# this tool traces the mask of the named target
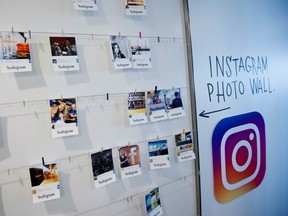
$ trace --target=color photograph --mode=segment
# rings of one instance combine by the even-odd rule
[[[79,65],[79,61],[77,53],[76,41],[75,37],[50,37],[50,46],[52,58],[53,70],[56,71],[73,71],[78,70],[80,69]]]
[[[140,157],[139,146],[137,145],[128,145],[130,146],[121,147],[119,150],[119,157],[120,171],[122,179],[130,178],[133,177],[138,176],[142,174],[141,164],[140,161]]]
[[[180,88],[176,88],[174,89],[170,89],[166,91],[166,94],[165,103],[168,110],[168,118],[171,119],[177,118],[185,116],[185,114],[182,101]]]
[[[57,165],[58,164],[54,163],[52,164],[48,164],[36,166],[29,169],[32,191],[33,203],[43,202],[48,200],[60,198],[59,180],[58,177],[57,169]]]
[[[128,94],[128,113],[130,125],[134,125],[148,122],[146,110],[145,97],[145,92],[132,92]]]
[[[140,163],[140,157],[139,146],[137,145],[133,145],[129,146],[121,147],[119,150],[119,156],[120,166],[121,168],[125,168],[130,166],[139,165]]]
[[[77,119],[78,115],[77,114],[76,99],[74,98],[69,98],[63,99],[51,99],[50,102],[50,116],[52,133],[52,137],[58,137],[65,136],[74,135],[78,134],[78,123]]]
[[[159,215],[159,216],[163,214],[163,211],[161,205],[159,190],[159,187],[158,187],[154,189],[147,194],[146,195],[145,197],[146,209],[149,216]]]
[[[148,91],[147,94],[147,102],[148,106],[147,106],[149,114],[150,120],[152,122],[160,121],[163,120],[168,119],[166,107],[165,102],[166,94],[165,96],[166,91],[164,90],[159,90],[155,91]]]
[[[25,32],[0,32],[0,56],[1,72],[19,72],[32,71],[29,42],[29,33]]]
[[[126,14],[129,15],[137,15],[135,16],[143,15],[147,15],[146,9],[145,0],[125,0],[126,4],[125,9],[126,7]]]
[[[193,144],[191,132],[183,132],[180,134],[175,135],[175,138],[176,150],[178,162],[182,162],[184,161],[191,160],[195,159],[194,144]]]
[[[155,141],[152,141],[148,142],[149,160],[151,169],[157,169],[168,168],[170,167],[169,154],[168,149],[168,145],[167,140],[159,140]]]

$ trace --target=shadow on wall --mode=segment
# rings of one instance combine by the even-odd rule
[[[8,147],[7,132],[7,117],[1,117],[0,120],[0,161],[2,161],[10,157],[11,155]]]
[[[79,134],[74,136],[63,137],[63,141],[67,150],[76,150],[91,149],[92,147],[91,141],[89,137],[90,137],[88,132],[89,130],[87,124],[87,120],[86,111],[84,110],[77,110],[79,118],[78,117],[79,129]]]
[[[37,44],[32,44],[31,42],[30,46],[31,54],[32,68],[32,72],[28,72],[14,73],[15,74],[15,78],[19,89],[22,90],[37,88],[43,87],[47,86],[47,85],[43,76],[40,64],[39,56],[39,49]]]
[[[45,202],[45,204],[47,211],[49,215],[65,215],[77,212],[77,210],[74,202],[72,198],[71,188],[69,187],[70,175],[70,174],[65,173],[61,172],[60,174],[59,172],[59,181],[61,193],[61,195],[60,199],[52,200],[48,202]],[[1,211],[0,209],[0,215],[2,216]],[[0,206],[1,208],[1,204],[0,202]]]
[[[78,71],[69,71],[65,72],[67,83],[69,86],[83,83],[87,83],[91,82],[87,71],[86,61],[84,57],[85,55],[85,53],[83,49],[83,46],[79,45],[77,45],[77,51],[79,60],[79,64],[80,70]]]
[[[2,196],[2,190],[0,186],[0,214],[1,216],[5,216],[6,215],[4,211],[4,206]]]

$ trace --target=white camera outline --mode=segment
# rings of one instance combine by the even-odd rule
[[[260,169],[261,159],[260,155],[261,155],[260,133],[258,127],[253,123],[248,123],[242,125],[231,128],[225,132],[225,133],[222,138],[221,143],[220,155],[221,161],[221,170],[222,170],[221,174],[222,182],[224,186],[227,190],[234,190],[254,180],[255,178],[258,174]],[[233,184],[231,184],[227,181],[226,174],[226,165],[225,148],[226,142],[228,137],[231,135],[241,131],[248,130],[246,129],[251,129],[255,131],[256,137],[257,162],[256,169],[254,173],[248,177],[240,181]],[[248,166],[251,161],[251,154],[252,148],[247,147],[246,143],[251,144],[246,140],[241,140],[245,142],[241,145],[246,147],[248,151],[248,158],[247,162],[243,165],[244,169],[240,167],[240,166],[236,169],[235,166],[236,171],[238,169],[239,172],[244,171]],[[236,144],[237,150],[242,146],[237,146],[241,141]],[[232,160],[233,166],[235,165],[233,159],[235,158],[232,158]],[[233,155],[236,148],[234,148],[233,151],[232,155]]]

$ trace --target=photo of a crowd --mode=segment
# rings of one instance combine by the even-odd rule
[[[93,175],[94,180],[97,180],[97,176],[105,173],[110,171],[114,169],[112,153],[112,149],[106,149],[108,150],[103,150],[103,151],[92,154],[91,155],[91,159]]]

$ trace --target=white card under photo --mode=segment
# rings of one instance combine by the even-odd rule
[[[166,106],[168,110],[168,117],[169,119],[173,119],[185,116],[185,112],[184,110],[182,101],[180,88],[174,88],[176,89],[172,89],[166,90],[165,100]]]
[[[122,179],[124,179],[141,175],[142,173],[140,158],[140,154],[139,147],[138,145],[131,145],[127,146],[126,146],[119,148],[119,158],[120,170]]]
[[[152,67],[151,56],[150,48],[149,44],[149,40],[142,38],[130,38],[130,46],[131,54],[133,65],[133,67],[138,69],[145,68],[150,68]]]
[[[132,92],[128,94],[128,111],[129,121],[130,125],[136,125],[144,123],[147,123],[148,121],[146,110],[145,97],[145,92]]]
[[[126,10],[126,14],[129,15],[141,16],[142,15],[147,15],[146,8],[145,0],[125,0],[126,6],[125,5]]]
[[[79,134],[78,129],[78,123],[76,102],[76,98],[64,98],[66,99],[60,98],[62,99],[51,99],[50,102],[50,114],[51,126],[52,136],[53,138],[60,137],[75,135]]]
[[[29,33],[27,32],[0,32],[0,71],[4,73],[15,72],[27,72],[32,71],[30,51],[29,42]]]
[[[150,119],[151,122],[155,122],[168,119],[167,111],[165,103],[165,95],[166,91],[164,90],[158,90],[154,91],[148,91],[147,93],[147,97],[148,111]]]
[[[195,159],[194,145],[192,140],[192,136],[191,132],[187,132],[183,131],[181,132],[183,133],[175,135],[175,138],[176,150],[178,162],[182,162],[191,160]]]
[[[156,141],[152,141],[148,142],[149,157],[150,167],[152,169],[157,169],[168,168],[170,167],[169,154],[168,149],[168,145],[167,140],[158,140]]]
[[[91,155],[91,162],[92,166],[93,178],[95,186],[95,188],[99,188],[107,185],[116,181],[116,177],[114,167],[113,160],[112,149],[108,149],[92,154]]]
[[[76,41],[75,37],[50,37],[50,44],[52,59],[53,70],[56,72],[65,71],[75,71],[80,70],[79,61],[77,52]]]
[[[123,36],[110,36],[110,42],[112,62],[114,67],[114,69],[124,69],[131,68],[133,67],[130,55],[130,50],[129,52],[127,41],[127,37]]]
[[[145,195],[145,199],[146,209],[148,216],[158,216],[163,215],[163,211],[161,205],[159,189],[159,187],[158,187],[154,189],[147,194]]]
[[[29,169],[31,183],[32,189],[32,197],[33,203],[38,203],[59,198],[60,198],[60,191],[58,175],[57,169],[57,165],[58,164],[55,163],[51,164],[46,164],[42,165],[34,166]]]
[[[93,11],[98,10],[97,4],[96,0],[71,0],[73,1],[74,9],[77,10],[91,10]]]

